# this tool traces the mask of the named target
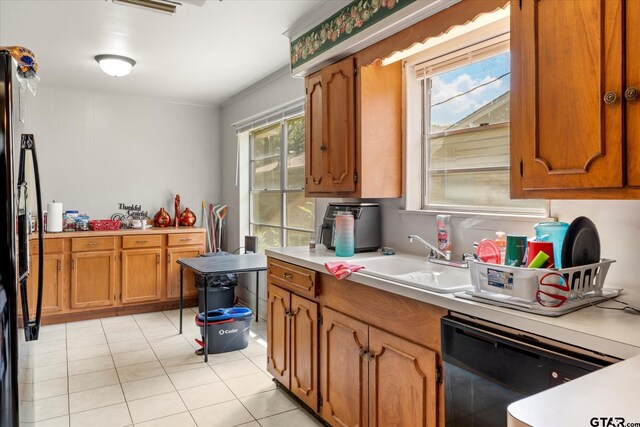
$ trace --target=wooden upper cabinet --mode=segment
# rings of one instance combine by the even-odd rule
[[[626,64],[626,81],[624,94],[626,105],[627,158],[628,182],[628,186],[640,187],[640,66],[640,52],[639,48],[640,44],[640,2],[636,0],[629,0],[626,4],[626,50],[625,54]]]
[[[322,74],[318,73],[306,79],[305,92],[306,92],[305,103],[305,110],[306,114],[305,123],[306,147],[305,149],[306,181],[305,187],[308,192],[323,192],[323,186],[324,170],[323,166],[325,161],[323,128],[323,95]]]
[[[626,175],[623,130],[624,101],[623,76],[623,0],[583,0],[577,1],[525,0],[521,3],[514,0],[511,5],[511,88],[511,168],[513,197],[535,197],[562,198],[571,193],[550,190],[574,190],[575,195],[589,195],[585,190],[620,189],[625,186]]]
[[[72,253],[71,260],[71,309],[113,306],[115,302],[115,251],[88,251],[86,252],[78,252]]]
[[[359,66],[357,54],[326,67],[305,79],[306,100],[305,105],[306,141],[306,195],[314,197],[400,197],[402,184],[401,127],[402,96],[401,63],[383,67],[379,62],[366,66]]]
[[[369,367],[369,426],[413,426],[419,427],[437,426],[437,384],[436,380],[437,358],[436,352],[373,327],[369,327],[369,351],[373,357]]]
[[[122,253],[122,291],[121,300],[123,304],[127,304],[156,301],[162,299],[162,283],[161,252],[161,248],[148,248],[146,249],[136,249],[124,250]]]
[[[324,173],[327,180],[326,185],[330,191],[339,192],[355,192],[356,181],[355,174],[355,109],[354,98],[355,94],[354,79],[354,58],[348,58],[322,70],[323,90],[323,128],[325,132],[324,144],[319,147],[324,154],[325,159],[324,166]]]
[[[321,329],[321,378],[323,403],[321,416],[333,426],[358,427],[368,426],[368,361],[361,355],[366,352],[368,341],[368,325],[327,308],[322,308],[323,322]]]

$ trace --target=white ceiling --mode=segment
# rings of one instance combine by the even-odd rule
[[[282,34],[304,15],[321,5],[325,0],[190,0],[184,1],[175,15],[167,15],[115,4],[108,0],[0,0],[0,45],[22,45],[33,50],[38,60],[42,85],[115,93],[204,104],[217,104],[276,70],[288,64],[288,40]],[[130,75],[118,79],[102,73],[94,58],[96,54],[118,54],[133,58],[137,63]]]

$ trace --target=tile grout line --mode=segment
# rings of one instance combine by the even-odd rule
[[[120,386],[122,390],[123,396],[131,421],[132,425],[136,425],[132,415],[131,410],[129,406],[129,402],[124,391],[123,384],[120,377],[120,374],[116,367],[116,373],[118,377]],[[139,330],[140,330],[142,335],[144,339],[147,344],[151,349],[151,346],[146,336],[142,330],[136,318],[132,314],[131,316]],[[152,349],[152,351],[158,362],[163,369],[164,370],[163,366]],[[114,363],[115,366],[115,360]],[[112,356],[113,358],[113,353]],[[147,362],[142,362],[145,363]],[[165,373],[166,375],[166,370]]]
[[[190,417],[196,426],[198,425],[194,417],[175,384],[171,378],[166,370],[165,366],[160,362],[162,368],[169,379],[169,380],[176,390],[178,396],[182,402],[186,409]],[[164,311],[162,311],[163,315],[175,326],[169,318]],[[176,329],[180,335],[184,337],[176,326]],[[180,317],[183,315],[179,312],[178,315]],[[189,344],[187,340],[185,337],[185,341]],[[185,319],[179,319],[179,321]],[[206,362],[205,365],[209,365]],[[204,364],[204,357],[203,362]],[[195,349],[194,352],[195,355]],[[146,334],[145,337],[146,339]],[[155,350],[154,353],[155,355]]]

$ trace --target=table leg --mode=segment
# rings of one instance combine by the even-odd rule
[[[203,338],[204,348],[204,359],[205,363],[208,362],[208,281],[205,275],[204,282],[204,334]]]
[[[255,312],[256,316],[256,322],[258,322],[259,318],[258,319],[259,307],[259,284],[260,278],[259,280],[260,271],[256,271],[256,308]]]
[[[185,267],[181,265],[180,268],[180,272],[179,285],[180,289],[179,304],[180,310],[179,329],[179,333],[182,334],[183,330],[183,276],[183,272]]]

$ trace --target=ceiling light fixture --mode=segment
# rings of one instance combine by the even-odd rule
[[[117,55],[105,54],[95,56],[95,59],[99,64],[102,71],[109,75],[116,77],[120,77],[125,76],[130,73],[133,67],[137,63],[133,59],[126,57]]]
[[[142,8],[158,12],[169,14],[174,14],[176,11],[178,6],[181,6],[181,3],[169,0],[111,0],[117,4],[131,6]]]

